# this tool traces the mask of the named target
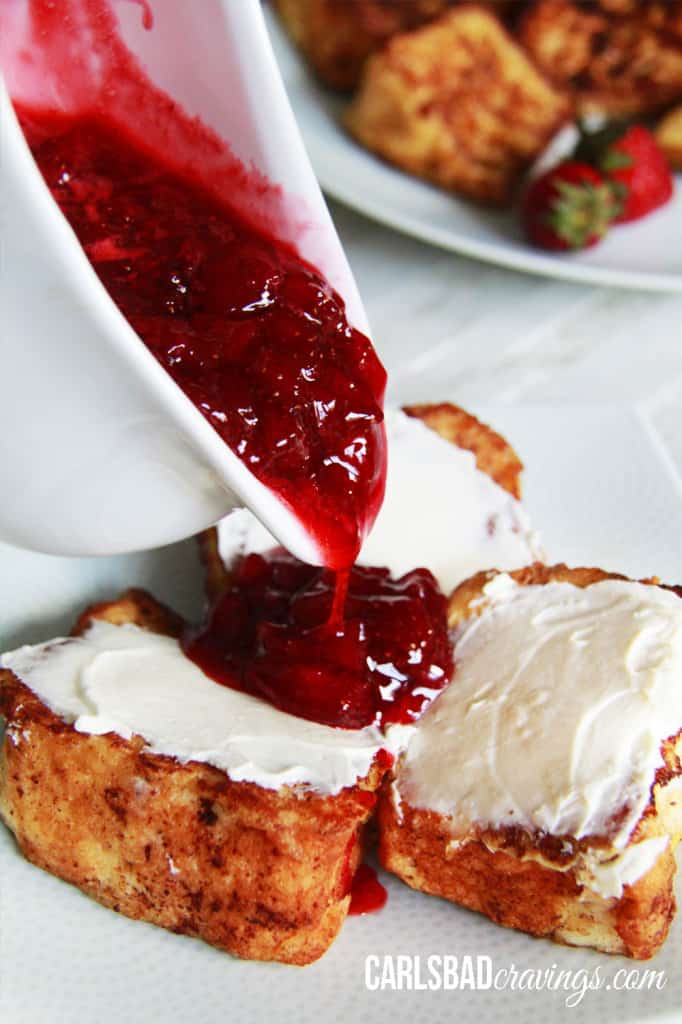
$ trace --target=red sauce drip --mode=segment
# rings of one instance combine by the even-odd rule
[[[381,910],[386,903],[388,895],[386,889],[378,880],[376,872],[369,864],[361,863],[358,868],[353,879],[351,890],[351,898],[348,915],[361,915]]]
[[[381,407],[386,375],[368,339],[347,324],[343,302],[320,275],[289,247],[254,229],[201,188],[172,171],[162,159],[135,146],[119,127],[99,116],[71,118],[23,110],[22,123],[35,158],[54,197],[70,223],[104,286],[151,352],[245,465],[290,507],[317,542],[325,564],[336,569],[351,564],[380,507],[385,483],[385,439]]]
[[[148,0],[129,0],[129,2],[133,2],[139,5],[142,9],[142,24],[144,29],[148,31],[152,30],[154,26],[154,17],[150,6]]]
[[[330,629],[341,628],[344,621],[346,600],[348,595],[348,590],[350,579],[350,569],[343,569],[337,572],[334,583],[332,603],[328,621]]]
[[[355,566],[347,573],[347,592],[341,619],[333,572],[306,565],[279,549],[267,555],[249,554],[236,567],[231,586],[218,601],[206,625],[185,638],[184,650],[214,680],[261,697],[284,711],[325,725],[357,729],[373,723],[408,722],[418,717],[435,693],[447,683],[452,671],[452,652],[447,630],[446,601],[430,571],[417,569],[394,581],[387,570]]]

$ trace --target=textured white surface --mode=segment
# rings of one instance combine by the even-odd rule
[[[389,395],[395,403],[452,399],[466,406],[489,402],[540,405],[617,403],[644,411],[663,440],[679,474],[682,469],[682,295],[663,295],[580,285],[505,270],[446,253],[375,224],[339,205],[332,205],[334,215],[362,291],[376,343],[389,371]]]
[[[581,286],[498,269],[441,252],[373,224],[344,208],[334,207],[335,216],[359,279],[379,350],[389,369],[390,393],[394,401],[425,401],[447,396],[465,404],[500,402],[547,405],[617,403],[645,412],[665,443],[679,474],[682,468],[682,296],[651,294]]]

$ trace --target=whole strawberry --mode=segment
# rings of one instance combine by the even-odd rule
[[[641,218],[663,205],[671,198],[674,186],[671,172],[666,160],[654,136],[641,124],[625,125],[615,124],[595,133],[584,135],[575,155],[591,163],[601,171],[612,185],[619,208],[614,222],[621,223]]]
[[[523,221],[527,236],[535,244],[545,249],[563,251],[582,249],[596,244],[605,234],[613,218],[615,210],[613,192],[599,171],[583,162],[568,160],[559,164],[532,182],[526,193],[523,204]]]

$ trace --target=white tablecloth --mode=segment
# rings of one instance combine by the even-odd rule
[[[510,271],[443,252],[374,223],[337,204],[330,206],[358,282],[369,315],[376,344],[389,372],[389,397],[396,402],[453,400],[463,405],[495,403],[551,404],[624,403],[645,413],[663,441],[682,483],[682,296],[579,285]]]

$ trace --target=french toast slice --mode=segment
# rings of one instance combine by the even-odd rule
[[[624,855],[636,856],[650,840],[658,851],[649,867],[619,893],[614,889],[609,896],[587,885],[578,865],[596,855],[608,870],[614,862],[609,840],[598,834],[579,838],[512,826],[471,823],[467,834],[454,837],[449,816],[434,809],[416,805],[405,796],[405,756],[396,763],[393,776],[385,781],[378,809],[380,862],[414,889],[444,898],[485,915],[498,924],[569,945],[585,946],[642,960],[653,956],[665,939],[675,912],[673,885],[675,866],[674,849],[682,833],[682,731],[661,740],[662,765],[656,772],[648,801],[628,840]],[[582,588],[607,580],[623,581],[627,578],[598,569],[535,565],[507,574],[521,586],[542,586],[557,580]],[[449,622],[455,637],[455,660],[457,666],[457,638],[462,627],[485,610],[484,587],[499,574],[483,572],[457,587],[449,602]],[[468,783],[475,800],[477,780],[468,766]],[[454,693],[458,685],[457,668],[448,692]],[[438,713],[438,697],[426,714]],[[507,713],[525,714],[516,703]],[[528,739],[530,745],[541,741],[537,737]],[[656,581],[642,581],[654,587]]]
[[[674,169],[682,171],[682,105],[667,113],[656,129],[656,138],[667,160]]]
[[[383,159],[438,186],[462,194],[483,203],[502,204],[509,201],[521,175],[571,113],[571,101],[545,78],[511,37],[496,16],[480,5],[463,4],[423,27],[394,37],[381,52],[373,55],[367,63],[358,92],[345,113],[344,124],[354,138]]]
[[[419,420],[436,433],[457,447],[473,453],[477,467],[517,500],[521,500],[521,479],[523,464],[512,446],[496,431],[460,407],[452,403],[406,405],[402,410],[408,415]],[[223,592],[230,582],[230,571],[220,555],[218,529],[214,527],[202,532],[197,538],[200,556],[205,572],[205,588],[209,600],[214,600]]]
[[[176,759],[148,751],[141,736],[126,739],[114,732],[98,735],[81,732],[54,712],[10,670],[0,670],[0,713],[7,721],[0,757],[0,817],[14,834],[21,851],[31,862],[71,883],[101,903],[129,917],[146,921],[205,941],[242,958],[306,964],[322,956],[337,934],[348,911],[350,883],[360,858],[363,828],[375,806],[375,793],[384,770],[376,759],[366,777],[335,795],[326,795],[299,785],[270,790],[250,782],[236,782],[210,764]],[[80,616],[74,632],[82,636],[96,619],[121,627],[128,624],[176,638],[182,620],[144,592],[132,589],[113,602],[93,606]]]
[[[529,8],[521,19],[518,31],[519,40],[538,67],[558,86],[573,91],[579,113],[599,113],[616,116],[646,114],[663,108],[682,96],[682,4],[677,0],[602,0],[598,3],[582,3],[577,0],[541,0]]]

